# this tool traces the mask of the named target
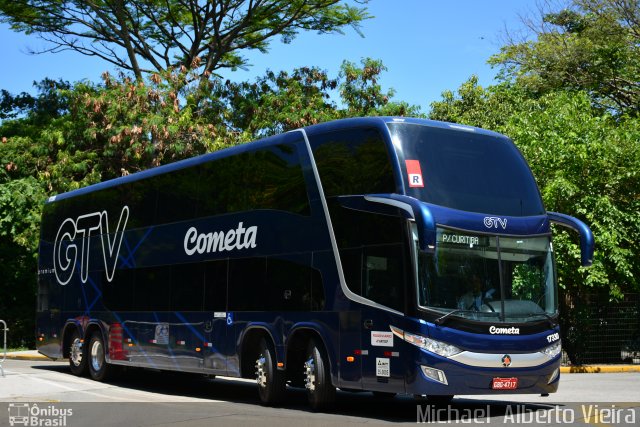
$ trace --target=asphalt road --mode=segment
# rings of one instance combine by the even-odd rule
[[[52,362],[7,360],[3,365],[6,376],[0,379],[0,426],[21,425],[94,426],[202,426],[327,426],[386,425],[393,423],[439,422],[449,424],[513,425],[517,424],[570,425],[640,425],[640,373],[567,374],[562,376],[559,392],[548,397],[524,395],[499,396],[457,396],[450,405],[436,406],[427,401],[417,401],[407,396],[400,396],[390,399],[377,398],[368,393],[339,392],[337,401],[331,413],[314,413],[309,410],[304,390],[289,389],[287,402],[281,407],[272,408],[260,406],[255,383],[251,381],[222,378],[211,379],[197,376],[139,370],[130,370],[114,382],[107,384],[73,376],[68,371],[66,363]]]

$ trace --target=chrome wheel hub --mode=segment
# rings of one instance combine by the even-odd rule
[[[100,371],[103,365],[104,361],[104,352],[102,347],[102,343],[99,341],[94,341],[91,347],[90,352],[90,360],[92,367],[95,372]]]
[[[70,351],[70,358],[72,362],[76,366],[80,366],[82,362],[83,356],[83,344],[81,338],[75,338],[71,344]]]
[[[315,366],[313,358],[309,358],[304,364],[305,388],[312,392],[315,390],[316,379],[315,374]]]
[[[266,365],[266,360],[264,356],[260,355],[260,356],[256,361],[255,367],[256,369],[256,380],[258,385],[264,388],[267,384],[267,375],[265,367]]]

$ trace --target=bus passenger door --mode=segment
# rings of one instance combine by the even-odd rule
[[[361,313],[357,310],[350,310],[348,311],[341,311],[339,314],[340,325],[339,372],[339,387],[344,388],[362,390],[362,349],[360,341],[360,337]]]
[[[404,306],[404,275],[403,248],[398,245],[381,245],[373,247],[365,247],[363,251],[362,296],[371,301],[370,305],[362,304],[361,340],[362,350],[362,376],[363,388],[367,390],[397,393],[403,393],[405,384],[404,377],[405,367],[398,349],[400,345],[390,329],[391,325],[398,325],[402,318],[402,314],[396,314],[390,310],[375,307],[379,304],[401,312]]]

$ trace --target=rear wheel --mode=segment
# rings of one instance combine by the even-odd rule
[[[316,342],[316,340],[312,340],[308,347],[306,360],[304,364],[305,388],[307,389],[308,399],[311,406],[314,411],[319,411],[324,410],[331,406],[335,400],[336,390],[331,381],[331,377],[328,360],[324,352],[323,347]]]
[[[99,331],[94,331],[92,334],[89,342],[88,353],[89,360],[88,367],[91,378],[97,381],[105,381],[111,378],[114,374],[116,370],[116,367],[107,363],[105,355],[105,347],[102,335]]]
[[[260,344],[260,349],[258,357],[255,364],[256,381],[258,385],[259,396],[263,404],[268,405],[275,405],[283,400],[285,391],[285,380],[284,371],[277,371],[277,362],[274,348],[271,342],[262,337]]]
[[[72,373],[77,376],[81,376],[86,375],[88,367],[86,354],[86,350],[84,345],[84,341],[80,334],[76,329],[72,334],[70,341],[69,356],[69,366]]]

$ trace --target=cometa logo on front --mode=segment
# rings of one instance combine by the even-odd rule
[[[221,231],[205,233],[199,233],[195,227],[188,228],[184,238],[184,249],[186,254],[190,256],[196,253],[200,254],[216,252],[230,251],[236,249],[255,248],[258,228],[257,226],[251,226],[245,229],[240,221],[236,229],[232,229],[225,232]]]
[[[490,334],[495,334],[514,335],[518,335],[521,333],[520,332],[519,328],[515,327],[501,327],[491,326],[489,329]]]

